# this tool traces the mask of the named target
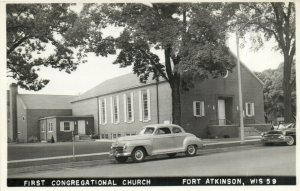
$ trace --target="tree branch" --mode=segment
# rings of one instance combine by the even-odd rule
[[[30,37],[27,36],[25,36],[22,38],[17,42],[10,48],[9,49],[7,52],[7,58],[11,53],[13,51],[20,45]]]

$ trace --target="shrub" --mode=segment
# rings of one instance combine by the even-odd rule
[[[55,143],[55,141],[53,135],[52,135],[51,139],[51,143]]]
[[[90,137],[93,139],[99,139],[101,137],[97,134],[95,134]]]
[[[36,136],[32,136],[28,138],[28,143],[33,143],[38,142],[38,138]]]

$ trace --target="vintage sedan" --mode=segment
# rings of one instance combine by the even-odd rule
[[[196,155],[198,148],[203,148],[203,142],[193,134],[186,133],[183,128],[177,125],[169,124],[153,124],[155,125],[144,126],[138,135],[121,137],[114,142],[111,147],[110,156],[115,157],[116,160],[121,163],[126,162],[130,156],[134,162],[140,162],[144,160],[146,156],[150,156],[162,154],[166,154],[170,157],[174,157],[178,153],[184,152],[188,156],[192,156]]]
[[[282,123],[284,124],[280,124],[277,126],[272,128],[272,130],[264,133],[262,135],[262,142],[266,145],[276,143],[285,143],[290,146],[296,144],[296,124],[294,123]]]

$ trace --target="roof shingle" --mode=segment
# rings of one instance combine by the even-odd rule
[[[119,91],[126,90],[131,88],[135,88],[141,86],[154,83],[157,81],[153,80],[151,76],[149,76],[148,81],[145,83],[141,83],[138,78],[136,74],[130,73],[128,74],[123,75],[110,79],[109,79],[101,83],[93,88],[82,94],[78,96],[73,100],[70,102],[74,102],[86,99],[103,95],[108,94]],[[160,79],[161,82],[164,79]]]
[[[71,106],[70,101],[76,97],[77,96],[67,95],[51,95],[31,94],[19,94],[17,95],[21,98],[27,109],[71,109]]]

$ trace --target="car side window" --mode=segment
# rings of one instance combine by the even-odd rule
[[[172,130],[172,131],[174,134],[181,133],[182,133],[182,130],[181,129],[177,127],[173,127]]]
[[[171,134],[171,132],[169,128],[167,127],[161,127],[163,128],[159,128],[157,129],[155,134],[159,135],[164,134]]]

